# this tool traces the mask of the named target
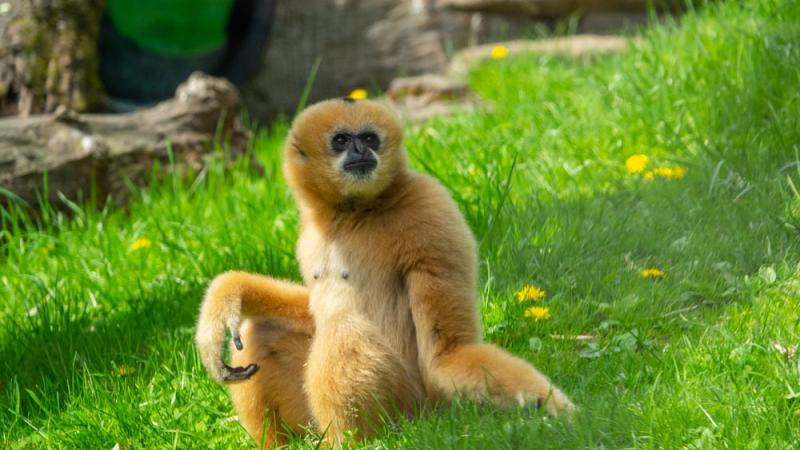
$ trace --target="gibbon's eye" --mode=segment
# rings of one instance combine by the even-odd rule
[[[332,146],[335,151],[340,152],[345,150],[348,143],[350,142],[351,138],[349,135],[342,133],[337,133],[332,139]]]
[[[359,139],[360,139],[369,147],[373,150],[375,150],[380,146],[380,140],[376,133],[370,132],[364,132],[359,135]]]

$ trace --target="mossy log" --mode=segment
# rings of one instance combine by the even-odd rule
[[[0,4],[0,115],[10,115],[27,116],[31,114],[53,112],[60,106],[79,112],[90,111],[97,108],[103,97],[103,89],[98,76],[97,39],[102,15],[105,9],[105,0],[3,0]]]
[[[239,122],[239,96],[237,90],[227,81],[196,72],[177,89],[175,97],[150,108],[127,114],[76,114],[63,108],[54,114],[12,118],[0,121],[0,187],[33,206],[46,191],[50,203],[59,204],[61,195],[73,200],[88,197],[93,193],[99,201],[109,196],[123,202],[129,194],[129,183],[140,184],[149,180],[155,163],[174,164],[174,170],[201,169],[214,149],[215,139],[230,142],[229,156],[245,153],[250,134]],[[47,188],[42,182],[47,179]]]

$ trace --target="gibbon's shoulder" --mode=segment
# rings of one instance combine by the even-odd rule
[[[474,247],[472,233],[462,214],[445,186],[433,176],[416,172],[410,172],[403,198],[403,207],[398,209],[395,226],[403,235],[412,237],[416,247],[426,247],[430,250],[437,250],[443,243],[446,247],[446,251],[451,251],[454,247],[459,248],[472,252]]]
[[[439,180],[432,176],[414,171],[409,171],[405,189],[406,207],[415,210],[415,212],[420,214],[424,213],[459,214],[457,207],[448,190]]]

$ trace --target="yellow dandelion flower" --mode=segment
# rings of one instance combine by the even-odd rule
[[[654,179],[655,173],[651,170],[646,172],[645,172],[643,176],[644,180],[648,181],[652,181]]]
[[[538,321],[550,318],[550,312],[549,308],[545,307],[534,306],[527,309],[524,313],[525,317],[531,317]]]
[[[535,286],[531,285],[526,285],[516,293],[516,296],[520,302],[528,300],[536,301],[544,297],[546,293],[545,291]]]
[[[677,166],[673,167],[657,167],[647,173],[653,172],[649,179],[651,179],[655,176],[668,179],[681,179],[685,176],[686,168],[681,166]],[[646,179],[648,179],[646,173],[645,175]]]
[[[361,88],[357,88],[352,91],[349,95],[349,97],[356,100],[360,100],[367,99],[368,97],[368,93],[365,89]]]
[[[650,267],[652,268],[647,268],[641,271],[640,270],[640,274],[643,278],[654,279],[659,279],[665,277],[665,272],[655,267]]]
[[[665,178],[672,178],[673,176],[673,172],[672,168],[664,167],[658,167],[653,169],[654,174],[657,176]]]
[[[127,376],[133,374],[136,370],[135,368],[128,366],[119,366],[117,370],[118,377],[122,377]]]
[[[503,45],[495,45],[491,50],[490,55],[491,59],[497,60],[502,59],[507,57],[509,53],[509,49]]]
[[[673,178],[677,179],[681,179],[685,176],[686,170],[686,168],[681,166],[677,166],[673,168]]]
[[[135,240],[131,243],[130,250],[132,251],[136,251],[141,249],[145,249],[151,247],[152,243],[149,239],[145,238],[139,238]]]
[[[625,164],[626,168],[629,173],[639,173],[643,172],[649,163],[650,160],[648,156],[643,154],[637,154],[631,156],[626,160]]]
[[[480,172],[478,168],[473,165],[470,165],[467,170],[468,175],[472,177],[473,177],[477,176]]]

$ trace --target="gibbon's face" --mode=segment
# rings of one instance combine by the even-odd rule
[[[350,200],[362,201],[371,199],[379,194],[389,185],[396,174],[405,168],[405,157],[401,148],[402,128],[395,116],[382,105],[371,101],[345,98],[324,101],[308,107],[295,119],[284,149],[284,171],[289,185],[300,194],[334,205]]]

